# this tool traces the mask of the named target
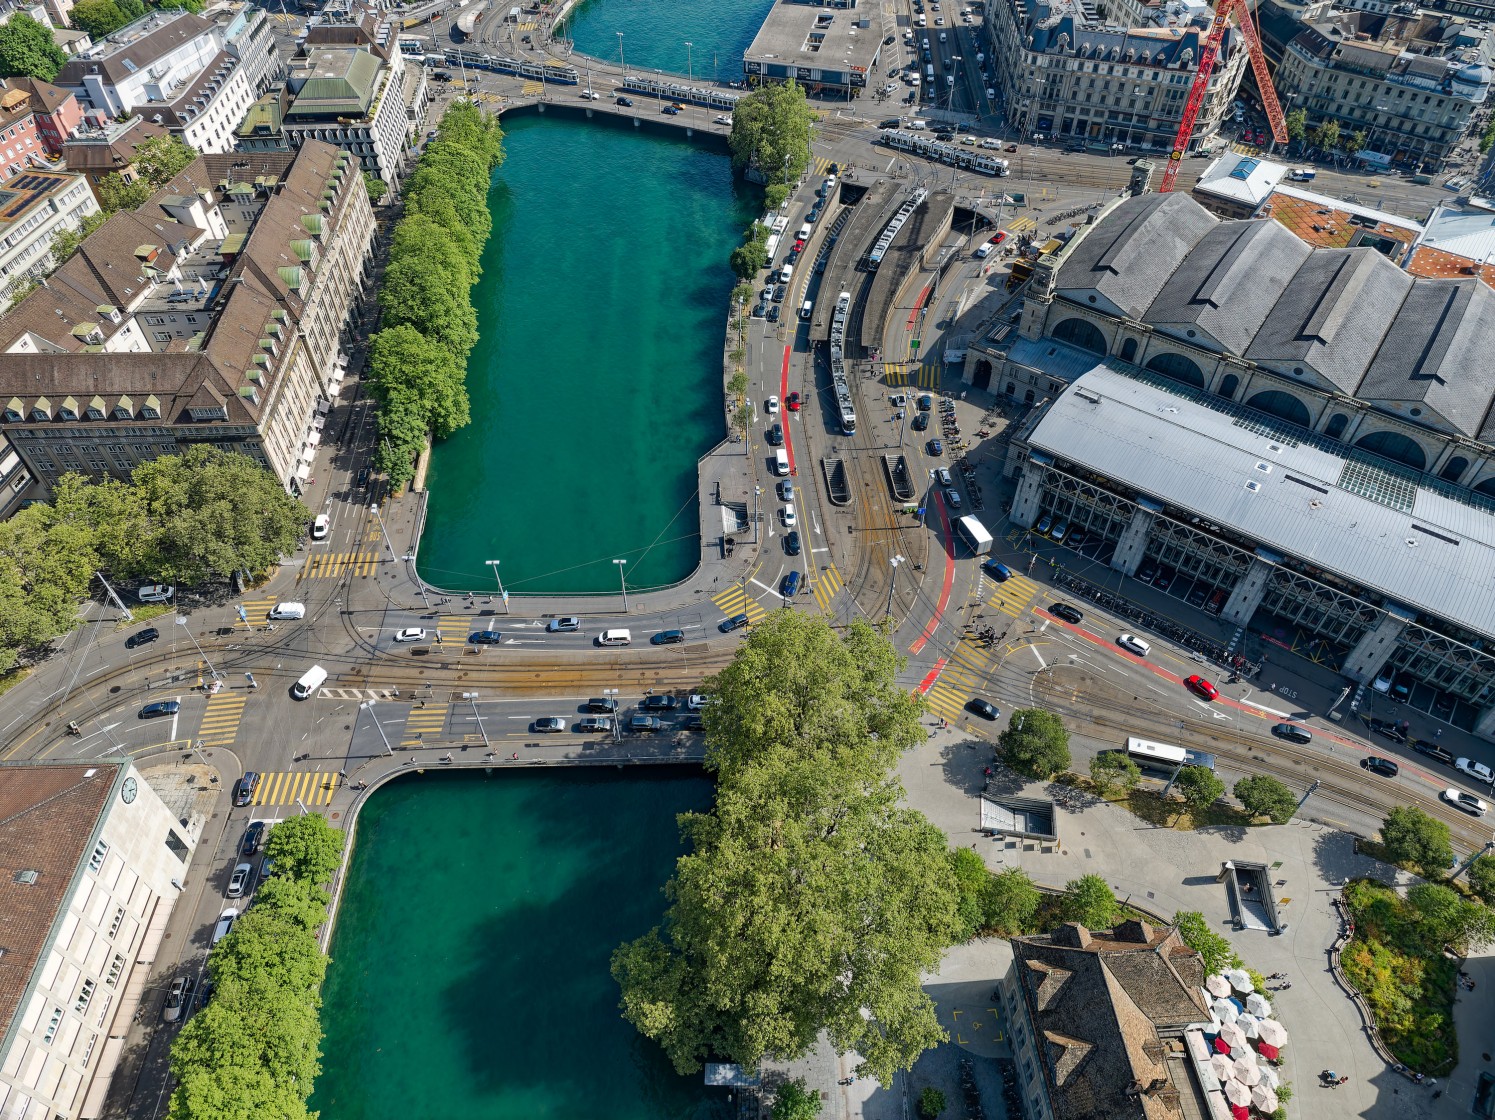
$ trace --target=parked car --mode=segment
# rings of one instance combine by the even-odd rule
[[[1441,793],[1442,799],[1454,807],[1473,816],[1483,816],[1488,809],[1488,804],[1474,795],[1450,786]]]
[[[685,635],[683,631],[678,629],[671,629],[658,632],[651,637],[651,644],[659,645],[672,644],[679,644],[685,642]]]
[[[797,530],[792,530],[786,534],[784,542],[786,554],[792,556],[799,555],[801,551],[801,541]]]
[[[1368,756],[1360,761],[1361,767],[1373,773],[1388,777],[1396,777],[1399,773],[1399,765],[1392,760],[1377,756]]]
[[[1000,709],[985,699],[977,697],[973,697],[967,701],[965,706],[966,710],[986,720],[994,721],[1000,717]]]
[[[194,977],[186,976],[174,980],[168,992],[162,1015],[163,1021],[169,1023],[179,1021],[185,1008],[190,1006],[195,983]]]
[[[396,643],[411,643],[424,641],[426,637],[426,629],[418,627],[412,627],[398,630],[392,639]]]
[[[618,708],[618,702],[609,696],[602,698],[589,698],[585,705],[585,710],[589,712],[610,714],[616,712]]]
[[[653,694],[645,697],[639,704],[640,710],[648,712],[666,712],[675,710],[681,704],[677,696],[666,694]]]
[[[1311,742],[1313,737],[1311,730],[1299,724],[1285,722],[1274,725],[1272,732],[1274,736],[1292,742],[1300,744],[1306,744]]]
[[[1072,624],[1079,624],[1083,618],[1083,613],[1077,608],[1067,603],[1052,603],[1048,609],[1052,615]]]
[[[1466,758],[1458,758],[1454,764],[1455,769],[1487,785],[1495,781],[1495,774],[1488,765]]]
[[[548,621],[546,627],[548,633],[573,632],[579,631],[581,623],[579,618],[574,616],[561,616]]]
[[[1138,656],[1146,657],[1150,651],[1150,644],[1130,633],[1122,633],[1116,640],[1117,644],[1124,649]]]
[[[694,693],[688,696],[686,704],[688,710],[693,711],[699,711],[703,709],[711,703],[711,698],[708,694]]]
[[[797,392],[791,392],[785,399],[785,405],[789,411],[797,411],[801,410],[802,400],[801,394]]]
[[[166,701],[154,702],[143,707],[138,714],[138,719],[151,719],[177,715],[181,706],[178,701]]]
[[[210,944],[215,945],[230,933],[234,923],[239,915],[238,908],[228,908],[222,912],[215,926]]]
[[[1209,680],[1197,675],[1192,675],[1184,681],[1187,688],[1202,700],[1213,701],[1218,697],[1218,690]]]
[[[1455,758],[1451,751],[1438,745],[1432,741],[1414,740],[1411,745],[1413,750],[1446,765],[1453,765]]]
[[[257,854],[263,844],[266,831],[266,825],[264,821],[252,821],[246,829],[241,841],[240,852],[241,856],[248,857]]]

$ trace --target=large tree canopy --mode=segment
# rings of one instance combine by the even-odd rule
[[[0,25],[0,77],[25,76],[51,82],[66,61],[66,53],[55,44],[50,31],[46,26],[23,12],[17,12],[4,25]]]
[[[811,135],[814,117],[801,86],[792,82],[767,85],[740,99],[733,111],[733,123],[729,141],[734,169],[741,173],[755,167],[767,182],[785,183],[798,179],[809,168]]]
[[[662,926],[614,952],[625,1018],[663,1047],[681,1073],[718,1058],[754,1065],[761,1057],[790,1058],[807,1053],[823,1029],[838,1050],[862,1055],[861,1070],[885,1082],[944,1037],[919,978],[935,966],[959,929],[959,899],[945,837],[920,814],[905,807],[894,769],[901,754],[923,738],[919,702],[894,682],[899,660],[885,638],[860,621],[838,637],[823,618],[785,611],[761,622],[730,666],[708,685],[716,698],[705,714],[708,767],[718,776],[716,804],[710,813],[682,815],[680,826],[692,849],[679,860],[667,894],[672,901]]]

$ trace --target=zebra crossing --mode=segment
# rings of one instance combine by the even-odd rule
[[[521,93],[524,96],[534,96],[543,95],[545,88],[545,84],[539,81],[531,80],[527,80],[522,84]]]
[[[1015,574],[1003,583],[990,582],[990,589],[984,597],[988,610],[992,608],[1015,619],[1022,617],[1032,603],[1044,590],[1043,586],[1025,575]]]
[[[714,597],[712,601],[722,612],[728,618],[741,614],[746,614],[750,624],[755,624],[767,614],[767,608],[750,596],[742,584],[735,584]]]
[[[459,615],[441,615],[435,628],[441,644],[454,644],[460,646],[466,643],[468,634],[477,628],[473,625],[475,620],[467,616]]]
[[[811,170],[810,174],[812,178],[825,178],[829,173],[830,164],[835,161],[822,157],[816,157],[812,162]]]
[[[209,698],[198,732],[198,742],[205,748],[230,746],[234,741],[248,696],[247,692],[225,691]]]
[[[831,604],[845,583],[839,572],[833,565],[820,572],[813,582],[811,592],[818,608],[824,613],[833,614]]]
[[[371,576],[375,573],[380,557],[378,549],[363,549],[349,552],[317,552],[309,556],[297,579],[336,578],[346,575]]]
[[[264,773],[251,803],[252,806],[290,806],[299,803],[309,807],[329,804],[338,784],[338,774],[333,771],[311,770],[305,771],[270,772]]]
[[[966,718],[965,704],[973,696],[979,695],[985,690],[991,661],[991,650],[982,643],[968,636],[962,639],[942,668],[939,678],[923,693],[930,712],[954,724]]]
[[[280,601],[278,597],[272,597],[261,599],[243,599],[234,606],[243,608],[246,618],[246,625],[253,626],[267,620],[269,611]]]
[[[920,363],[908,362],[899,362],[885,363],[884,367],[886,384],[891,387],[915,386],[922,389],[933,390],[940,388],[942,377],[942,361],[937,358],[927,358]]]
[[[419,746],[428,739],[433,740],[439,737],[445,726],[449,705],[443,703],[411,708],[407,717],[404,730],[404,737],[401,742],[401,747],[414,747]]]
[[[1010,235],[1016,235],[1037,228],[1037,222],[1035,218],[1026,215],[1015,219],[1009,223],[1006,228]]]

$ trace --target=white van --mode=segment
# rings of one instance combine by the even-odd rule
[[[994,247],[990,241],[986,241],[974,251],[973,256],[978,259],[983,259],[988,256]]]
[[[326,681],[328,675],[326,670],[318,665],[314,665],[291,687],[291,698],[298,700],[305,700]]]
[[[947,40],[947,33],[943,30],[939,32],[939,41],[944,44]]]
[[[793,265],[786,263],[782,267],[779,273],[779,283],[787,284],[791,281],[793,273]]]
[[[787,450],[783,448],[779,448],[775,451],[774,464],[774,473],[778,476],[787,476],[790,472],[790,465]]]
[[[268,618],[272,620],[298,620],[304,618],[306,612],[304,604],[299,602],[283,602],[275,605],[268,613]]]
[[[812,227],[808,224],[804,224],[799,229],[797,233],[797,239],[807,241],[812,232]]]
[[[155,603],[169,601],[174,593],[174,587],[169,585],[151,584],[140,587],[136,593],[139,601],[143,603]]]
[[[603,631],[596,640],[598,646],[626,646],[631,644],[631,632],[627,629],[609,629]]]
[[[927,81],[932,83],[935,78],[935,73],[933,64],[927,64],[925,70],[925,77]]]
[[[803,302],[799,315],[802,320],[810,320],[813,309],[813,301],[808,299]]]
[[[928,121],[921,119],[912,119],[907,122],[906,127],[911,130],[924,130],[928,128]]]

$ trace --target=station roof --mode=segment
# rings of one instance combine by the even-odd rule
[[[792,66],[809,70],[839,72],[859,71],[866,74],[878,52],[883,34],[880,17],[872,20],[868,26],[860,26],[868,9],[821,7],[796,0],[779,0],[772,7],[745,54],[747,60],[768,65]]]
[[[1324,438],[1201,393],[1187,395],[1165,389],[1103,363],[1095,366],[1054,400],[1028,438],[1031,448],[1084,466],[1159,501],[1225,527],[1273,550],[1340,576],[1395,601],[1495,637],[1495,513],[1419,483],[1415,475],[1350,451]]]

